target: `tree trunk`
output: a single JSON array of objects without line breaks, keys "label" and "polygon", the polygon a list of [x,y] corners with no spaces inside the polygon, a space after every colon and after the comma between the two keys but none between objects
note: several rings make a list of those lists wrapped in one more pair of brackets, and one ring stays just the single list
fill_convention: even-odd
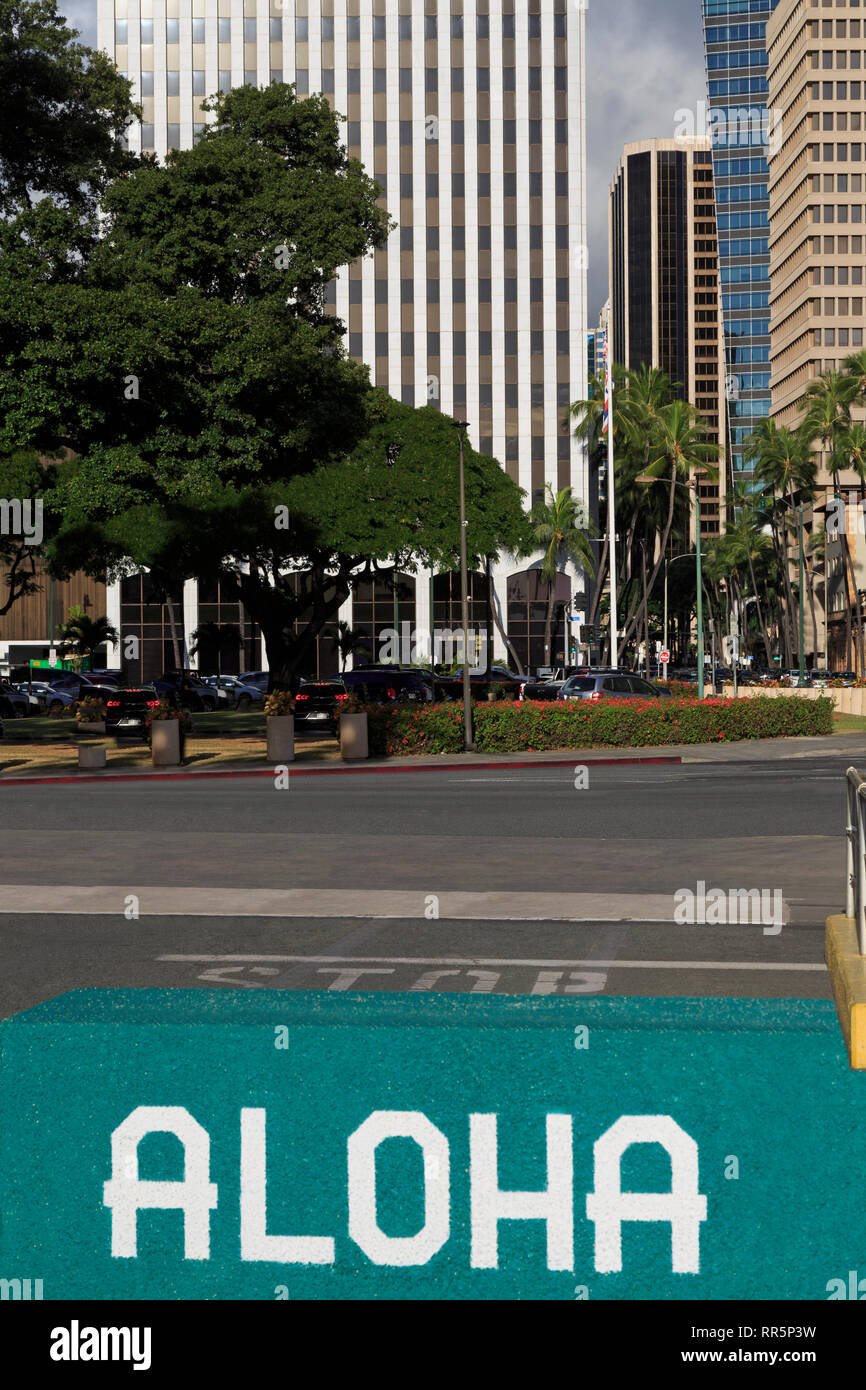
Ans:
[{"label": "tree trunk", "polygon": [[551,654],[552,634],[552,627],[555,593],[555,580],[549,580],[548,585],[548,597],[545,624],[544,644],[545,658],[545,663],[548,667],[552,666]]},{"label": "tree trunk", "polygon": [[184,664],[182,658],[177,628],[175,611],[173,601],[168,593],[166,593],[165,604],[168,615],[175,669],[178,670],[182,669]]},{"label": "tree trunk", "polygon": [[766,662],[768,669],[772,669],[772,657],[769,630],[764,620],[758,588],[755,575],[752,555],[747,542],[746,548],[752,589],[755,596],[759,626],[764,644]]},{"label": "tree trunk", "polygon": [[494,622],[506,648],[514,661],[518,674],[523,677],[526,673],[519,656],[511,641],[503,624],[495,592],[491,583],[490,591],[491,597],[491,608]]}]

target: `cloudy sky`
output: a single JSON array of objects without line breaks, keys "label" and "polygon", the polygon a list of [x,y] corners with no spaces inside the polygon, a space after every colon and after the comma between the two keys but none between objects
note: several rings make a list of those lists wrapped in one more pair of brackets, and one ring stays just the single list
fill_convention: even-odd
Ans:
[{"label": "cloudy sky", "polygon": [[[706,96],[699,0],[588,0],[588,148],[589,302],[590,324],[594,323],[607,294],[607,190],[625,142],[674,134],[674,113],[680,108],[694,108]],[[84,42],[96,45],[96,0],[59,0],[60,11],[81,31]]]}]

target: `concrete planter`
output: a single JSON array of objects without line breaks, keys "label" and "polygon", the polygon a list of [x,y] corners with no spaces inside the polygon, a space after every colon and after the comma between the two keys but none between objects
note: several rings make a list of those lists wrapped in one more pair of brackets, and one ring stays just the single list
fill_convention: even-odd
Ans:
[{"label": "concrete planter", "polygon": [[266,717],[267,739],[267,753],[269,761],[276,763],[286,763],[294,760],[294,715],[280,715]]},{"label": "concrete planter", "polygon": [[341,715],[339,723],[340,731],[341,756],[343,760],[357,760],[369,758],[368,733],[368,717],[366,713],[350,713]]},{"label": "concrete planter", "polygon": [[152,766],[176,766],[180,764],[181,756],[180,722],[174,718],[164,720],[154,720],[151,725],[151,742]]},{"label": "concrete planter", "polygon": [[78,747],[78,765],[80,769],[95,770],[104,769],[106,765],[106,752],[105,747],[85,744]]},{"label": "concrete planter", "polygon": [[77,725],[77,734],[82,737],[104,736],[106,731],[106,725],[104,719],[103,721],[85,722],[79,722]]}]

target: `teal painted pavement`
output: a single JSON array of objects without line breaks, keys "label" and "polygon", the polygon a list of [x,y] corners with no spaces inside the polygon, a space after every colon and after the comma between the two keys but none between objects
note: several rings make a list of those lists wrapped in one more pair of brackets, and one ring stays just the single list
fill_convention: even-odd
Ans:
[{"label": "teal painted pavement", "polygon": [[866,1076],[850,1072],[832,1004],[796,1001],[591,999],[193,991],[75,991],[0,1025],[0,1100],[2,1104],[0,1278],[42,1279],[45,1298],[273,1299],[278,1298],[825,1299],[857,1270],[866,1281],[866,1212],[862,1176],[866,1110]]}]

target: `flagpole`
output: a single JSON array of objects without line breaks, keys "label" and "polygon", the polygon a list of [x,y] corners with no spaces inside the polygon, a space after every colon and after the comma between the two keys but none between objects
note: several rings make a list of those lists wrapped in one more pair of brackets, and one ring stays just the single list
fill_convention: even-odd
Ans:
[{"label": "flagpole", "polygon": [[613,411],[614,407],[614,394],[611,331],[611,313],[609,304],[605,350],[606,357],[607,425],[608,459],[607,470],[607,502],[608,518],[610,593],[610,664],[615,669],[618,664],[618,628],[617,617],[615,528]]}]

